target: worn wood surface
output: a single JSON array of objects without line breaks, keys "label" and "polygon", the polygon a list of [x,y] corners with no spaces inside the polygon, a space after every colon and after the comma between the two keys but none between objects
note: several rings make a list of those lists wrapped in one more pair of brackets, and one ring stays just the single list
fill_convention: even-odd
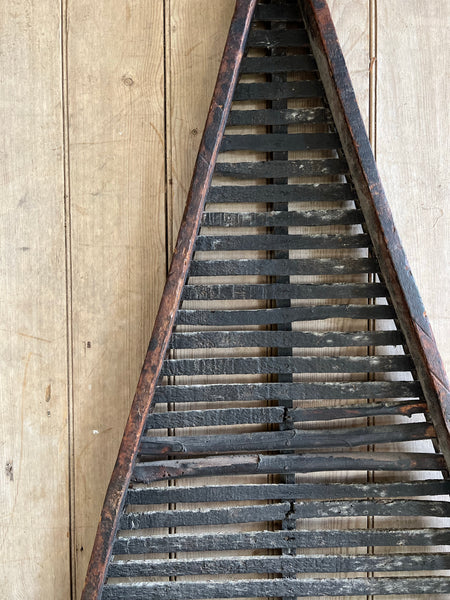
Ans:
[{"label": "worn wood surface", "polygon": [[[5,598],[52,598],[64,600],[70,597],[70,544],[73,548],[72,567],[73,599],[78,598],[103,499],[165,278],[166,252],[170,254],[178,228],[234,1],[180,0],[152,0],[144,5],[128,2],[119,8],[103,0],[94,5],[68,0],[59,4],[24,2],[2,6],[0,112],[6,124],[0,180],[3,195],[2,228],[2,331],[6,342],[1,353],[0,484],[0,581]],[[366,124],[376,133],[377,158],[394,217],[433,326],[446,365],[450,365],[448,306],[450,221],[447,207],[448,81],[440,74],[448,70],[450,6],[438,0],[431,0],[425,12],[421,0],[380,0],[330,0],[330,5]],[[370,62],[369,7],[377,5],[377,60]],[[295,116],[286,112],[282,119],[325,120],[326,112],[307,110]],[[270,111],[252,111],[234,118],[271,123]],[[368,390],[350,393],[347,387],[341,397],[365,398]],[[369,95],[369,65],[377,94]],[[257,211],[249,188],[249,213]],[[322,393],[330,398],[331,390],[321,386]],[[415,540],[432,539],[424,533]],[[65,137],[63,107],[67,115]],[[387,397],[379,387],[378,398]]]},{"label": "worn wood surface", "polygon": [[0,245],[0,325],[2,340],[0,360],[0,596],[7,599],[70,597],[70,554],[68,444],[68,388],[67,373],[65,225],[63,131],[59,2],[20,0],[16,4],[2,3],[0,7],[0,82],[0,118],[3,125],[0,152],[0,192],[1,196]]}]

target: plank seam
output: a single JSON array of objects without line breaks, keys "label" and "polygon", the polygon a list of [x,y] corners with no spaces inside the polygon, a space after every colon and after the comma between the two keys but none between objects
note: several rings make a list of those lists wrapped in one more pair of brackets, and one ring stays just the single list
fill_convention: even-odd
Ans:
[{"label": "plank seam", "polygon": [[62,119],[63,183],[65,263],[66,345],[67,408],[68,469],[68,494],[69,498],[68,515],[69,551],[70,600],[74,600],[77,596],[76,584],[77,580],[76,573],[77,569],[76,558],[75,481],[75,436],[74,425],[73,350],[73,282],[71,214],[70,159],[69,108],[68,77],[68,11],[67,0],[60,0],[60,25],[61,33],[60,40],[61,62],[61,105]]}]

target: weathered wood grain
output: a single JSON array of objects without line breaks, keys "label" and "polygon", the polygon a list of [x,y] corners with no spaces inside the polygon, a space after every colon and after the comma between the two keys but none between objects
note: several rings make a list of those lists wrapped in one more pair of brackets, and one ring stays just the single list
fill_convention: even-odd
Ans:
[{"label": "weathered wood grain", "polygon": [[450,555],[444,553],[434,554],[430,553],[424,554],[396,554],[359,555],[353,556],[326,554],[320,554],[272,557],[267,556],[241,557],[238,562],[235,558],[226,557],[205,559],[146,560],[133,559],[123,560],[117,560],[112,563],[110,569],[111,576],[122,577],[137,577],[161,575],[165,576],[234,574],[251,573],[280,573],[284,571],[303,573],[313,573],[389,571],[415,571],[448,569],[450,565]]},{"label": "weathered wood grain", "polygon": [[351,530],[306,530],[246,533],[223,534],[193,534],[187,535],[179,534],[168,536],[119,535],[115,544],[115,554],[139,554],[143,553],[187,551],[198,552],[212,550],[220,551],[224,550],[251,549],[277,549],[288,548],[292,543],[299,548],[334,548],[343,545],[350,547],[367,546],[405,547],[410,546],[431,546],[447,543],[450,530],[446,528],[427,528],[406,530],[399,529]]},{"label": "weathered wood grain", "polygon": [[[416,496],[431,496],[448,495],[450,491],[450,481],[441,479],[429,479],[406,482],[363,483],[320,483],[284,484],[282,490],[284,498],[294,500],[299,499],[324,500],[359,498],[363,499],[370,498],[406,498]],[[276,484],[248,484],[246,485],[208,485],[191,487],[181,486],[168,488],[144,486],[131,487],[128,491],[128,503],[133,505],[144,504],[192,503],[202,503],[257,500],[280,500],[280,486]]]},{"label": "weathered wood grain", "polygon": [[76,545],[76,597],[81,593],[102,504],[120,442],[165,279],[165,190],[163,90],[163,4],[157,0],[145,3],[115,6],[105,1],[95,5],[84,0],[68,2],[69,19],[68,44],[69,62],[68,80],[70,115],[70,171],[73,212],[71,221],[73,289],[74,442],[73,455],[75,479],[73,483],[75,502],[74,510]]},{"label": "weathered wood grain", "polygon": [[62,105],[61,3],[44,0],[19,0],[15,4],[0,3],[0,118],[3,125],[0,152],[0,182],[1,204],[0,237],[0,313],[2,344],[0,356],[0,596],[6,599],[70,597],[69,475],[67,354],[70,350],[67,338],[65,232],[70,205],[64,195],[64,164],[65,156]]}]

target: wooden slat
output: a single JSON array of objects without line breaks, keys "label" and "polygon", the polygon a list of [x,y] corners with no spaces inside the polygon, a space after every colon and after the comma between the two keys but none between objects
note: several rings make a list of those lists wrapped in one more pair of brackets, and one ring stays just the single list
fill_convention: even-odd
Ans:
[{"label": "wooden slat", "polygon": [[241,74],[246,73],[284,73],[296,71],[313,71],[318,69],[313,55],[305,55],[281,56],[253,57],[246,57],[243,61],[241,67]]},{"label": "wooden slat", "polygon": [[267,5],[259,4],[256,9],[254,19],[256,21],[271,21],[275,22],[284,21],[301,21],[301,16],[298,7],[294,5]]},{"label": "wooden slat", "polygon": [[377,355],[375,356],[300,356],[240,357],[193,359],[171,359],[165,360],[161,370],[162,376],[193,375],[251,374],[290,372],[305,373],[354,373],[410,371],[415,367],[409,356],[397,355],[391,355],[383,356]]},{"label": "wooden slat", "polygon": [[142,504],[197,503],[226,502],[256,500],[280,500],[281,493],[284,499],[301,499],[306,500],[331,499],[368,498],[406,498],[410,497],[450,495],[450,480],[438,479],[401,482],[367,483],[319,483],[283,484],[282,488],[277,484],[217,485],[209,485],[193,487],[133,487],[128,490],[127,504]]},{"label": "wooden slat", "polygon": [[381,443],[394,443],[417,440],[428,439],[435,437],[433,426],[427,423],[407,424],[331,429],[296,429],[274,432],[185,436],[145,437],[141,438],[140,453],[147,455],[201,455],[267,451],[282,450],[288,447],[293,449],[306,450],[325,448],[357,447],[365,445]]},{"label": "wooden slat", "polygon": [[253,455],[222,455],[207,457],[137,463],[133,472],[132,481],[138,483],[145,483],[190,477],[245,475],[260,474],[311,473],[329,471],[413,471],[417,470],[440,471],[445,469],[445,461],[442,455],[422,453],[392,453],[354,452],[349,454],[338,452],[333,454],[321,453],[317,454]]},{"label": "wooden slat", "polygon": [[390,595],[406,593],[413,594],[433,594],[450,592],[450,579],[446,577],[413,577],[409,578],[395,577],[396,578],[318,579],[282,579],[225,581],[156,583],[149,583],[129,584],[123,583],[106,585],[103,597],[106,599],[127,600],[158,600],[165,597],[169,597],[173,600],[191,600],[205,598],[229,598],[252,597],[265,598],[278,595],[310,597],[324,594],[329,595],[356,595],[379,594]]},{"label": "wooden slat", "polygon": [[251,30],[248,39],[248,47],[274,48],[283,47],[303,47],[309,45],[309,41],[307,33],[305,29],[298,28],[293,30],[283,30],[279,31],[275,30],[269,30],[255,29]]},{"label": "wooden slat", "polygon": [[448,545],[450,529],[446,528],[400,529],[320,530],[303,530],[267,532],[235,533],[228,534],[224,533],[159,536],[118,535],[114,547],[114,555],[144,553],[181,552],[185,551],[190,552],[259,549],[278,549],[294,547],[301,548],[320,548],[372,546],[380,546],[395,547]]},{"label": "wooden slat", "polygon": [[153,528],[202,526],[260,522],[267,521],[280,521],[286,518],[288,512],[292,511],[292,519],[311,519],[328,517],[343,518],[358,516],[382,516],[386,517],[423,516],[429,516],[443,518],[450,516],[450,503],[441,501],[397,500],[359,500],[351,501],[297,502],[293,503],[287,502],[276,504],[241,506],[234,506],[223,508],[211,508],[199,510],[166,510],[160,511],[128,512],[123,515],[120,522],[120,530],[131,530]]},{"label": "wooden slat", "polygon": [[358,224],[363,223],[362,213],[356,209],[345,209],[341,210],[322,210],[300,211],[273,211],[262,213],[245,213],[241,212],[235,213],[209,212],[204,213],[202,219],[202,226],[207,227],[269,227],[282,226],[286,227],[301,226],[321,226]]},{"label": "wooden slat", "polygon": [[243,111],[235,109],[231,111],[227,124],[227,126],[264,125],[281,125],[307,123],[312,124],[330,122],[331,118],[329,110],[320,106],[315,108],[306,108],[277,110],[271,109],[249,110]]},{"label": "wooden slat", "polygon": [[200,331],[193,332],[174,333],[171,338],[170,348],[179,349],[183,348],[248,347],[328,347],[377,346],[398,345],[402,343],[403,338],[401,333],[397,331],[341,332],[319,332],[283,331]]},{"label": "wooden slat", "polygon": [[212,186],[209,191],[207,197],[207,203],[232,203],[236,202],[243,203],[248,202],[252,203],[305,202],[327,202],[351,200],[355,200],[356,196],[351,187],[345,183],[323,183],[321,184],[297,184],[281,185],[277,184],[267,185],[256,185],[242,186],[238,185],[218,186]]},{"label": "wooden slat", "polygon": [[183,300],[232,300],[255,299],[267,300],[272,299],[301,299],[378,298],[387,296],[387,291],[384,284],[372,283],[345,283],[313,284],[305,283],[303,284],[211,284],[185,285],[182,296]]},{"label": "wooden slat", "polygon": [[323,177],[331,175],[344,175],[348,172],[348,167],[345,160],[336,158],[327,158],[329,159],[293,160],[284,161],[280,160],[276,160],[261,162],[241,162],[231,163],[221,162],[216,164],[215,174],[231,177],[244,179],[265,178],[309,177]]},{"label": "wooden slat", "polygon": [[170,510],[158,511],[130,512],[123,514],[120,523],[120,530],[129,530],[166,527],[205,526],[222,524],[243,523],[253,523],[267,521],[281,521],[292,507],[290,502],[276,504],[258,505],[235,507],[215,508],[200,510]]},{"label": "wooden slat", "polygon": [[110,564],[109,577],[179,576],[188,575],[204,575],[258,573],[279,573],[287,571],[293,573],[336,573],[340,572],[409,571],[414,572],[428,570],[432,571],[450,568],[450,554],[445,553],[403,554],[393,554],[361,555],[343,555],[321,554],[287,556],[256,556],[252,557],[240,556],[238,560],[234,557],[158,560],[141,560],[137,559],[115,560]]},{"label": "wooden slat", "polygon": [[422,394],[419,382],[402,381],[370,382],[336,382],[274,383],[183,385],[157,386],[155,394],[157,402],[210,402],[217,401],[238,402],[254,400],[259,401],[293,399],[299,400],[316,399],[338,399],[387,398],[416,397]]},{"label": "wooden slat", "polygon": [[225,276],[248,275],[339,275],[363,273],[375,273],[379,271],[378,262],[374,259],[361,258],[357,259],[322,259],[261,259],[257,260],[247,259],[219,260],[193,260],[189,272],[189,276]]},{"label": "wooden slat", "polygon": [[234,424],[277,423],[283,423],[284,415],[284,407],[263,407],[259,408],[234,408],[214,410],[172,411],[165,413],[154,413],[148,416],[147,427],[154,429],[181,428],[186,427],[201,427],[220,426]]},{"label": "wooden slat", "polygon": [[364,319],[391,319],[395,318],[395,313],[390,305],[359,305],[342,304],[338,305],[327,305],[281,308],[273,309],[258,309],[242,311],[236,310],[227,311],[189,310],[179,310],[177,315],[176,324],[227,326],[258,325],[280,323],[291,323],[297,321],[319,320],[335,318]]},{"label": "wooden slat", "polygon": [[361,405],[347,405],[332,407],[316,407],[287,410],[286,415],[284,407],[273,407],[199,410],[189,411],[172,411],[165,413],[152,413],[147,420],[147,427],[154,429],[161,429],[191,427],[220,426],[233,424],[274,423],[282,423],[285,418],[294,422],[298,422],[355,418],[374,416],[393,415],[409,416],[426,412],[426,402],[419,400],[414,401],[380,402]]},{"label": "wooden slat", "polygon": [[324,92],[320,81],[316,80],[304,80],[304,81],[273,83],[241,83],[237,86],[233,101],[278,100],[296,98],[320,98],[324,96]]},{"label": "wooden slat", "polygon": [[243,250],[320,249],[365,248],[370,247],[370,239],[366,234],[344,235],[333,234],[287,235],[265,234],[267,235],[245,235],[237,236],[233,235],[221,236],[208,236],[202,235],[198,236],[195,245],[195,250],[200,251],[222,251]]},{"label": "wooden slat", "polygon": [[222,152],[241,150],[251,150],[257,152],[292,151],[317,150],[326,149],[339,149],[341,146],[338,135],[331,133],[321,133],[279,134],[271,133],[273,134],[231,135],[227,135],[223,138],[220,150]]}]

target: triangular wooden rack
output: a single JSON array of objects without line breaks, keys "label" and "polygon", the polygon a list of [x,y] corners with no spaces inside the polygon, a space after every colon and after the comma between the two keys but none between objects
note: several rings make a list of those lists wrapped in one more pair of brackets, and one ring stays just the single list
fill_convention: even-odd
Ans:
[{"label": "triangular wooden rack", "polygon": [[[143,369],[105,501],[82,598],[124,599],[289,598],[304,597],[450,594],[450,553],[435,548],[450,543],[449,529],[428,517],[450,517],[450,503],[444,499],[450,490],[449,387],[425,312],[392,220],[341,51],[325,0],[237,0],[175,251]],[[236,163],[236,152],[250,151],[246,159]],[[333,518],[332,527],[321,524],[320,518]],[[410,442],[421,440],[419,451]]]}]

